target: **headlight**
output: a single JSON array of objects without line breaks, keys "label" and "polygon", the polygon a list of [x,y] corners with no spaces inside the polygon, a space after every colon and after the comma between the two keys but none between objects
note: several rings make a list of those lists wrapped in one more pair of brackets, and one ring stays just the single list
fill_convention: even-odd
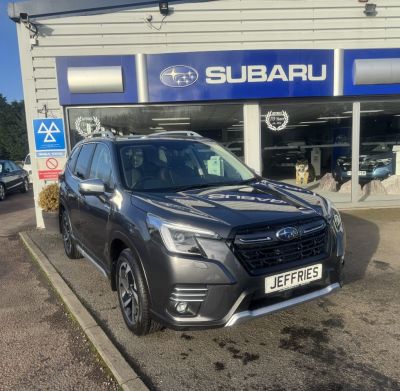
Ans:
[{"label": "headlight", "polygon": [[326,199],[326,203],[327,211],[326,209],[327,218],[337,231],[342,231],[343,227],[341,217],[339,212],[334,204],[330,201]]},{"label": "headlight", "polygon": [[163,242],[167,249],[171,252],[196,255],[201,255],[203,252],[197,240],[199,237],[203,238],[220,239],[219,235],[213,232],[194,227],[177,224],[166,221],[152,214],[148,214],[147,219],[147,223],[150,231],[155,229],[159,232]]},{"label": "headlight", "polygon": [[388,158],[384,159],[378,159],[377,158],[376,163],[384,165],[387,165],[391,163],[392,161],[392,159],[391,158]]}]

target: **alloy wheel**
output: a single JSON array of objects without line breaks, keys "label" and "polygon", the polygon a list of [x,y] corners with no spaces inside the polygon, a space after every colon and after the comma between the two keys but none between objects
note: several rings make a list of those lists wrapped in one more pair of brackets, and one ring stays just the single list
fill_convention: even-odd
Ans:
[{"label": "alloy wheel", "polygon": [[64,245],[66,250],[68,254],[72,252],[72,246],[71,229],[68,216],[64,211],[62,219],[62,233]]},{"label": "alloy wheel", "polygon": [[0,184],[0,200],[3,200],[5,197],[5,189],[3,184]]},{"label": "alloy wheel", "polygon": [[24,185],[24,189],[27,193],[29,190],[29,181],[26,179],[25,178]]},{"label": "alloy wheel", "polygon": [[138,291],[133,272],[128,262],[124,261],[121,265],[119,271],[119,278],[118,280],[119,284],[118,288],[120,299],[122,309],[128,321],[133,325],[137,323],[140,309]]}]

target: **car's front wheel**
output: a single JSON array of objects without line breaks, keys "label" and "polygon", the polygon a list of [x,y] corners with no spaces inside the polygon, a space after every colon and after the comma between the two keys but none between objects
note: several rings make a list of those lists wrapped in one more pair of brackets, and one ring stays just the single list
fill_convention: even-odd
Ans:
[{"label": "car's front wheel", "polygon": [[145,283],[142,271],[138,263],[135,259],[130,249],[124,249],[121,253],[118,259],[117,266],[117,271],[116,278],[118,295],[120,306],[125,323],[134,334],[139,336],[148,334],[161,329],[161,325],[151,319],[149,305],[149,295]]},{"label": "car's front wheel", "polygon": [[75,241],[72,235],[72,230],[70,221],[69,216],[66,210],[63,210],[61,217],[61,230],[63,241],[65,252],[69,259],[78,259],[82,258],[82,256],[77,248]]},{"label": "car's front wheel", "polygon": [[0,201],[3,201],[4,200],[6,196],[5,192],[5,188],[4,184],[0,183]]},{"label": "car's front wheel", "polygon": [[23,184],[21,188],[21,192],[23,193],[27,193],[29,190],[29,182],[28,178],[25,178],[23,182]]}]

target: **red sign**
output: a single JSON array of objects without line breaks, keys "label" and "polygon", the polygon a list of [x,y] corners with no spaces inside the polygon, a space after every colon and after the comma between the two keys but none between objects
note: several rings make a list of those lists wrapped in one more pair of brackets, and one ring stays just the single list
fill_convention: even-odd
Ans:
[{"label": "red sign", "polygon": [[48,158],[45,163],[47,168],[50,170],[56,170],[58,166],[58,160],[54,158]]},{"label": "red sign", "polygon": [[41,180],[58,180],[59,175],[62,173],[62,170],[39,170],[38,172],[40,181]]}]

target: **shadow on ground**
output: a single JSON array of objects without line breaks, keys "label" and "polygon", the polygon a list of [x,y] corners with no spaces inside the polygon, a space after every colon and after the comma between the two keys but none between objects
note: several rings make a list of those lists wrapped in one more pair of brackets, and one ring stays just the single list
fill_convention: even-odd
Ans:
[{"label": "shadow on ground", "polygon": [[363,278],[370,263],[372,261],[380,240],[380,233],[379,228],[375,223],[370,220],[361,218],[353,214],[343,212],[341,215],[346,228],[347,243],[346,250],[345,282],[349,283]]}]

